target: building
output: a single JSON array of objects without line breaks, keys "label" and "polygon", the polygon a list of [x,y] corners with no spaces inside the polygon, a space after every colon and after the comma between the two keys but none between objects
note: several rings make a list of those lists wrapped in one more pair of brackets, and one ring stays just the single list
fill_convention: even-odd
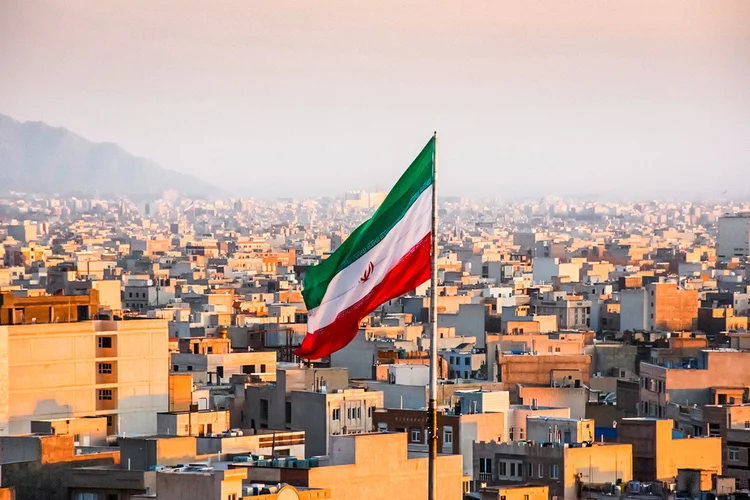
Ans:
[{"label": "building", "polygon": [[474,477],[480,478],[474,482],[477,489],[491,486],[524,485],[548,486],[551,498],[574,499],[580,498],[583,491],[602,491],[606,485],[625,484],[633,478],[633,464],[632,449],[629,444],[588,443],[573,443],[567,446],[560,442],[551,442],[535,443],[523,441],[510,443],[478,442],[474,444]]},{"label": "building", "polygon": [[304,430],[307,437],[306,456],[327,455],[331,436],[373,432],[375,408],[383,408],[383,392],[360,389],[349,389],[346,369],[305,369],[296,367],[283,367],[278,370],[276,384],[250,384],[245,388],[244,427],[254,429],[287,429]]},{"label": "building", "polygon": [[219,384],[228,382],[232,375],[253,375],[265,380],[273,380],[276,370],[276,361],[277,355],[275,351],[229,352],[229,339],[200,339],[188,338],[179,340],[180,352],[171,354],[171,365],[173,373],[192,373],[194,382],[198,383]]},{"label": "building", "polygon": [[750,255],[750,214],[746,213],[728,214],[718,219],[718,236],[716,242],[716,260],[729,261],[736,257],[744,258]]},{"label": "building", "polygon": [[7,227],[7,235],[16,240],[23,243],[29,243],[37,240],[39,226],[31,221],[25,220],[26,221],[19,222],[15,221]]},{"label": "building", "polygon": [[45,295],[38,296],[18,297],[11,293],[0,293],[0,325],[13,325],[59,323],[83,321],[94,319],[99,311],[99,290],[91,289],[87,295],[57,295],[53,296]]},{"label": "building", "polygon": [[[304,487],[330,490],[330,498],[338,500],[382,499],[397,500],[410,500],[427,497],[428,458],[424,457],[411,458],[408,449],[408,435],[404,433],[373,433],[332,437],[329,457],[318,462],[307,460],[295,467],[275,466],[271,463],[255,464],[238,462],[231,464],[231,468],[246,468],[248,482],[271,483],[285,483],[297,488]],[[447,455],[439,454],[437,460],[437,500],[457,500],[468,490],[462,472],[462,460],[460,455]]]},{"label": "building", "polygon": [[519,484],[521,485],[513,485],[486,487],[479,490],[480,500],[549,500],[549,486],[541,485]]},{"label": "building", "polygon": [[672,404],[682,405],[711,404],[738,404],[746,401],[750,383],[750,352],[728,349],[704,349],[699,352],[696,359],[677,364],[667,363],[663,365],[641,362],[640,373],[640,395],[639,416],[665,417],[667,405]]},{"label": "building", "polygon": [[559,328],[564,330],[569,329],[589,329],[591,326],[591,312],[592,302],[589,300],[585,300],[580,296],[569,296],[563,292],[545,292],[540,299],[535,299],[531,302],[535,307],[537,315],[553,315],[557,317],[557,323]]},{"label": "building", "polygon": [[89,321],[70,323],[0,326],[0,379],[0,434],[29,433],[32,420],[93,416],[107,416],[107,434],[153,434],[156,430],[156,413],[168,409],[168,336],[166,320],[133,320],[129,321]]},{"label": "building", "polygon": [[[503,441],[505,437],[505,421],[507,413],[501,412],[472,413],[468,414],[452,412],[451,413],[441,412],[438,416],[438,451],[447,454],[459,454],[463,456],[463,474],[469,476],[473,473],[472,445],[475,441],[494,440]],[[384,409],[375,411],[374,423],[379,432],[403,432],[408,434],[409,444],[409,451],[414,457],[416,453],[426,456],[429,450],[428,415],[427,410],[393,409]]]},{"label": "building", "polygon": [[111,447],[75,448],[73,435],[42,435],[8,436],[0,437],[0,467],[2,467],[2,477],[0,481],[0,488],[15,488],[15,500],[66,500],[70,498],[62,485],[68,476],[71,468],[78,467],[113,467],[120,463],[120,449]]},{"label": "building", "polygon": [[676,479],[679,469],[688,468],[708,470],[717,475],[722,473],[722,450],[721,437],[679,438],[673,435],[673,421],[665,419],[643,418],[626,418],[621,420],[618,426],[618,442],[632,445],[633,467],[633,478],[641,482],[660,481],[672,484]]},{"label": "building", "polygon": [[647,285],[647,322],[649,330],[680,331],[694,331],[697,327],[697,320],[699,300],[698,295],[698,290],[679,289],[676,283],[663,283],[651,283]]}]

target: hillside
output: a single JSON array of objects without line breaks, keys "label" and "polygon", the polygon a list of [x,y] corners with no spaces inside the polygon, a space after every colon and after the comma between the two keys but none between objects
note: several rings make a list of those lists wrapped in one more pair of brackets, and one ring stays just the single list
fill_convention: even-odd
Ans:
[{"label": "hillside", "polygon": [[21,122],[0,114],[0,192],[16,191],[49,195],[88,194],[137,196],[142,195],[157,195],[168,189],[174,189],[182,194],[192,196],[208,196],[220,193],[219,189],[201,180],[161,167],[151,160],[133,156],[114,143],[93,143],[64,128],[53,127],[40,122]]}]

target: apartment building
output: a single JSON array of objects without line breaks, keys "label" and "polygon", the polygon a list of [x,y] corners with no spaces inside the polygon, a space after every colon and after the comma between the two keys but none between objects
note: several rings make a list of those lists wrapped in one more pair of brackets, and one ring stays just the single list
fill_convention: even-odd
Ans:
[{"label": "apartment building", "polygon": [[542,316],[549,315],[557,317],[557,324],[560,329],[587,329],[591,327],[591,316],[592,300],[586,300],[581,296],[568,295],[563,292],[545,292],[542,297],[532,300],[532,304],[535,308],[536,314]]},{"label": "apartment building", "polygon": [[738,404],[746,401],[750,383],[750,352],[731,349],[704,349],[699,352],[696,359],[677,365],[670,363],[663,365],[641,362],[640,371],[640,395],[639,416],[665,417],[667,405],[672,404],[684,405],[707,404]]},{"label": "apartment building", "polygon": [[474,467],[475,487],[518,485],[548,486],[551,498],[570,500],[581,498],[581,494],[586,488],[601,487],[608,483],[613,484],[623,484],[633,479],[633,468],[632,447],[628,444],[592,443],[577,443],[565,444],[559,441],[533,443],[523,441],[510,443],[482,442],[474,443]]},{"label": "apartment building", "polygon": [[0,403],[0,435],[30,432],[30,421],[66,417],[107,416],[107,434],[143,434],[156,432],[156,413],[168,409],[168,341],[167,322],[162,320],[134,320],[130,321],[87,321],[72,323],[0,326]]},{"label": "apartment building", "polygon": [[649,330],[680,331],[692,331],[696,329],[697,323],[699,300],[698,290],[679,289],[677,283],[651,283],[646,286],[647,296],[647,324]]},{"label": "apartment building", "polygon": [[350,389],[348,385],[348,372],[344,369],[311,369],[284,367],[278,370],[276,384],[250,384],[246,386],[243,419],[245,427],[256,429],[291,429],[304,430],[307,436],[306,451],[307,457],[328,454],[330,436],[366,433],[375,430],[374,421],[375,408],[383,408],[383,392],[360,389]]},{"label": "apartment building", "polygon": [[720,437],[686,438],[678,438],[673,435],[673,421],[669,419],[639,418],[626,418],[621,420],[618,426],[618,442],[632,445],[633,465],[633,477],[640,481],[663,481],[671,484],[675,481],[679,469],[698,469],[711,471],[715,474],[722,474],[722,446]]}]

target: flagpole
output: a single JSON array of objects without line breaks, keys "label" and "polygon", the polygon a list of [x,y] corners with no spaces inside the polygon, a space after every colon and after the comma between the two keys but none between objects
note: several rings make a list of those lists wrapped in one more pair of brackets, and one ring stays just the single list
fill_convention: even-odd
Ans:
[{"label": "flagpole", "polygon": [[437,457],[438,441],[437,418],[437,301],[437,267],[438,215],[437,192],[438,188],[437,165],[437,136],[435,131],[433,138],[434,143],[433,148],[432,168],[433,176],[431,234],[431,275],[430,298],[430,371],[429,406],[428,422],[430,442],[429,446],[428,467],[428,500],[437,500]]}]

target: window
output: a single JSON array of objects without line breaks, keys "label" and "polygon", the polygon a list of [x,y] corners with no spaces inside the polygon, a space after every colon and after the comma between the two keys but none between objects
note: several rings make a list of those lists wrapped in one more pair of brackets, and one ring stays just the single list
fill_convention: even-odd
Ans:
[{"label": "window", "polygon": [[512,441],[514,440],[514,429],[512,426],[509,430],[509,440]]},{"label": "window", "polygon": [[173,371],[175,372],[179,372],[179,365],[175,364],[174,366],[173,364]]},{"label": "window", "polygon": [[260,372],[262,373],[266,373],[266,366],[265,364],[261,364],[260,367]]},{"label": "window", "polygon": [[357,419],[361,419],[361,407],[357,407],[359,408],[356,408],[356,417]]},{"label": "window", "polygon": [[558,479],[559,471],[559,466],[556,464],[552,464],[554,465],[550,465],[550,478],[553,479]]},{"label": "window", "polygon": [[524,495],[524,500],[529,500],[529,495]]},{"label": "window", "polygon": [[375,409],[375,407],[372,407],[372,406],[368,408],[368,417],[371,418],[373,417]]},{"label": "window", "polygon": [[443,444],[445,445],[452,444],[453,442],[453,429],[450,427],[444,427],[443,432]]},{"label": "window", "polygon": [[464,364],[468,366],[470,365],[470,361],[471,361],[469,357],[468,357],[464,359]]},{"label": "window", "polygon": [[352,410],[353,409],[349,408],[347,410],[347,419],[350,420],[352,419]]},{"label": "window", "polygon": [[530,478],[533,476],[533,464],[529,463],[527,465],[527,477]]},{"label": "window", "polygon": [[98,390],[98,400],[105,401],[111,401],[112,399],[112,390],[110,389],[102,389]]},{"label": "window", "polygon": [[455,358],[452,356],[450,356],[450,364],[455,364]]},{"label": "window", "polygon": [[524,439],[524,430],[525,429],[521,428],[519,430],[519,440],[523,441]]},{"label": "window", "polygon": [[728,457],[729,461],[739,461],[739,450],[737,449],[730,448],[728,451]]},{"label": "window", "polygon": [[482,473],[490,473],[492,472],[491,463],[491,458],[480,458],[479,465],[479,472]]},{"label": "window", "polygon": [[420,443],[421,433],[420,429],[415,428],[411,428],[411,442],[414,443]]},{"label": "window", "polygon": [[255,373],[255,365],[244,365],[243,364],[242,369],[243,374],[251,374]]},{"label": "window", "polygon": [[188,365],[187,367],[187,371],[193,371],[193,367],[192,365]]},{"label": "window", "polygon": [[285,419],[286,423],[291,424],[292,420],[292,403],[288,400],[285,404]]},{"label": "window", "polygon": [[112,337],[106,336],[99,336],[101,337],[97,337],[98,347],[101,348],[111,348],[112,346]]},{"label": "window", "polygon": [[228,495],[227,500],[237,500],[237,494],[235,493],[233,493]]},{"label": "window", "polygon": [[106,416],[107,421],[107,425],[108,427],[112,427],[113,423],[113,416],[109,415]]},{"label": "window", "polygon": [[101,374],[112,374],[112,364],[110,363],[99,363],[98,366],[98,373]]},{"label": "window", "polygon": [[744,423],[744,427],[745,429],[749,429],[750,427],[750,421],[745,421]]},{"label": "window", "polygon": [[502,476],[507,476],[507,466],[506,462],[502,461],[503,462],[499,462],[499,475]]},{"label": "window", "polygon": [[260,402],[260,416],[261,420],[268,420],[269,414],[269,401],[266,399],[261,399]]},{"label": "window", "polygon": [[333,409],[332,414],[332,419],[335,420],[340,420],[340,409],[336,408],[337,409]]},{"label": "window", "polygon": [[213,352],[213,347],[211,346],[207,346],[206,353],[208,354],[212,354]]},{"label": "window", "polygon": [[516,464],[515,462],[511,462],[510,465],[510,475],[511,477],[515,477],[516,475]]},{"label": "window", "polygon": [[537,474],[538,478],[543,478],[543,464],[539,463],[537,469]]}]

